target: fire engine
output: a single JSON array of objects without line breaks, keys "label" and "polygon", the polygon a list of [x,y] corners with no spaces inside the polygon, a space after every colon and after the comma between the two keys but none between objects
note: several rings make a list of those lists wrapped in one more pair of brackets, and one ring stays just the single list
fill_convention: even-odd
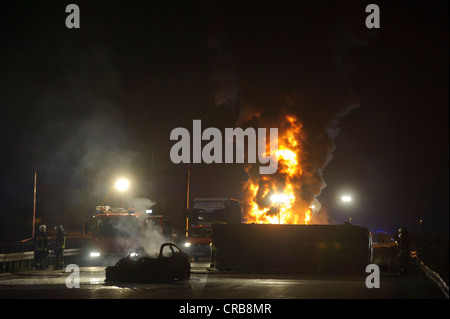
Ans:
[{"label": "fire engine", "polygon": [[184,245],[185,250],[194,258],[194,261],[198,261],[199,257],[211,257],[212,230],[212,224],[222,223],[233,224],[242,222],[242,217],[240,203],[238,200],[227,198],[194,198],[193,207],[188,213],[186,221],[186,241]]},{"label": "fire engine", "polygon": [[[164,219],[162,215],[156,215],[150,210],[143,212],[139,212],[132,208],[125,209],[108,206],[97,206],[96,213],[93,217],[91,236],[92,240],[88,257],[91,262],[111,263],[121,258],[138,249],[144,249],[153,245],[157,247],[161,245],[161,241],[171,241],[171,232],[170,223]],[[156,244],[150,241],[158,241]]]}]

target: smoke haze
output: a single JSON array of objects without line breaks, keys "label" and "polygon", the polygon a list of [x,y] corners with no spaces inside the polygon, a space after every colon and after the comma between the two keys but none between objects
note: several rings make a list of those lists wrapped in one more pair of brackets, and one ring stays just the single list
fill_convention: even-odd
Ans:
[{"label": "smoke haze", "polygon": [[[350,29],[354,21],[345,16],[345,5],[337,4],[329,6],[325,11],[319,2],[305,4],[301,3],[287,5],[283,2],[259,1],[242,3],[232,2],[204,3],[203,8],[210,18],[210,44],[217,56],[213,63],[213,73],[217,86],[215,101],[218,106],[228,106],[235,115],[237,126],[268,127],[278,127],[280,137],[287,128],[284,119],[286,115],[295,115],[302,125],[301,136],[302,145],[299,156],[303,171],[301,180],[297,180],[295,195],[302,199],[302,206],[307,209],[313,203],[317,211],[321,209],[317,198],[326,185],[322,171],[332,158],[335,148],[334,139],[339,133],[339,119],[347,115],[361,103],[348,86],[350,64],[347,54],[347,48],[356,45],[366,44],[367,35],[353,33]],[[265,183],[252,167],[247,170],[250,179],[261,186]],[[277,173],[269,178],[282,180],[283,176]]]}]

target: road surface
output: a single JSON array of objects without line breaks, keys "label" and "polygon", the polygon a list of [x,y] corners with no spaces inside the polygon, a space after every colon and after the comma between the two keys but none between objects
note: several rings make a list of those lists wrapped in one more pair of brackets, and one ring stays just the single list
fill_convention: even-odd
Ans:
[{"label": "road surface", "polygon": [[380,288],[366,288],[366,275],[275,274],[257,274],[227,273],[208,270],[209,263],[205,262],[192,263],[192,272],[190,280],[182,283],[158,284],[106,285],[104,281],[105,277],[104,267],[80,267],[79,288],[69,288],[65,285],[70,272],[51,270],[27,271],[15,274],[7,273],[0,274],[0,298],[35,298],[92,299],[99,298],[104,299],[127,298],[138,299],[142,298],[153,299],[291,299],[387,299],[395,298],[420,299],[432,299],[444,297],[439,288],[427,278],[420,274],[413,276],[402,277],[390,274],[380,274]]}]

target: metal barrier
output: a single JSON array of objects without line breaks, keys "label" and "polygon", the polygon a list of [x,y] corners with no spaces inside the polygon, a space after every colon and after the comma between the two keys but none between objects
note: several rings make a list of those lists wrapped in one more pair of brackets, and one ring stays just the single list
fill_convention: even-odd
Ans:
[{"label": "metal barrier", "polygon": [[[20,252],[12,253],[0,254],[0,272],[14,272],[23,270],[32,269],[33,265],[34,253],[33,251],[27,251],[25,252]],[[79,256],[81,256],[85,249],[79,248],[75,248],[71,249],[64,249],[64,256],[66,263],[71,259],[75,259]],[[54,259],[55,255],[53,250],[49,250],[49,255],[48,264],[52,266]]]},{"label": "metal barrier", "polygon": [[440,288],[444,295],[446,299],[449,299],[449,289],[447,285],[443,279],[442,279],[438,273],[432,270],[428,267],[420,260],[416,254],[411,254],[411,257],[416,260],[416,262],[419,267],[429,279],[430,279]]}]

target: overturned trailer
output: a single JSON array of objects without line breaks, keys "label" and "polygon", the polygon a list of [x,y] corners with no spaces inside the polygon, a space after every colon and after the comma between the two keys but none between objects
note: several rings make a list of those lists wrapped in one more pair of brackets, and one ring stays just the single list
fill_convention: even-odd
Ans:
[{"label": "overturned trailer", "polygon": [[331,273],[351,273],[364,272],[367,265],[371,263],[372,255],[372,240],[369,231],[363,227],[351,225],[299,225],[249,224],[213,224],[214,266],[220,270],[231,270],[257,272],[287,271],[298,272]]}]

